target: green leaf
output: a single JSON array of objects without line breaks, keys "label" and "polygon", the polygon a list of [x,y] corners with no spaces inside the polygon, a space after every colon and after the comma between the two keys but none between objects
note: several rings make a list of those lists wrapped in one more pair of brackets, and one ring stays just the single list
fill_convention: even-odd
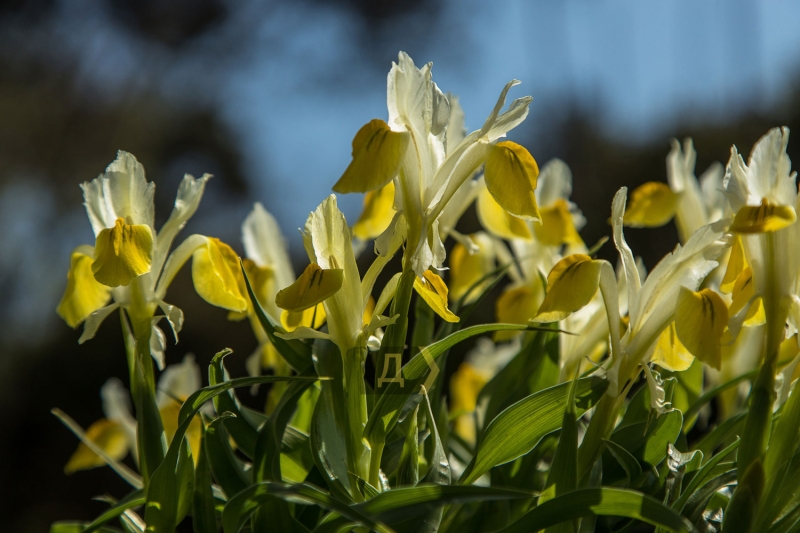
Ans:
[{"label": "green leaf", "polygon": [[741,382],[751,380],[757,376],[759,370],[755,370],[736,377],[705,392],[685,411],[684,416],[686,419],[690,419],[697,415],[703,407],[721,393],[741,383]]},{"label": "green leaf", "polygon": [[212,474],[226,495],[230,496],[242,490],[252,482],[251,470],[246,469],[245,463],[239,458],[231,447],[229,442],[230,436],[226,429],[224,422],[231,419],[232,414],[226,412],[209,424],[206,429],[206,451]]},{"label": "green leaf", "polygon": [[630,484],[633,485],[642,473],[642,469],[638,460],[623,447],[616,443],[610,440],[604,440],[607,449],[612,456],[623,469]]},{"label": "green leaf", "polygon": [[153,474],[148,486],[147,499],[145,510],[145,520],[148,525],[148,530],[155,533],[172,532],[176,524],[177,512],[177,488],[176,471],[180,450],[186,432],[193,419],[205,402],[211,400],[216,396],[236,387],[249,386],[256,384],[283,381],[301,381],[312,382],[320,378],[312,378],[297,376],[290,377],[284,376],[261,376],[248,378],[239,378],[223,383],[202,388],[190,395],[181,407],[178,418],[179,424],[167,453],[160,465]]},{"label": "green leaf", "polygon": [[177,503],[176,524],[179,524],[187,514],[191,506],[194,487],[194,463],[191,448],[188,443],[188,439],[183,439],[180,451],[176,472]]},{"label": "green leaf", "polygon": [[704,436],[693,447],[703,452],[704,456],[711,456],[718,447],[730,439],[737,438],[745,419],[746,413],[740,413],[730,418],[725,420]]},{"label": "green leaf", "polygon": [[264,310],[257,298],[253,290],[243,265],[240,265],[246,283],[248,294],[252,303],[256,316],[271,342],[279,353],[294,370],[298,373],[302,373],[313,366],[311,354],[311,347],[302,341],[298,340],[286,340],[281,338],[276,335],[278,326]]},{"label": "green leaf", "polygon": [[405,433],[405,437],[397,471],[396,485],[399,487],[416,485],[419,479],[419,452],[417,424],[417,418],[419,406],[418,404],[412,412],[408,414],[403,422],[399,424],[401,432]]},{"label": "green leaf", "polygon": [[516,522],[501,530],[501,533],[526,533],[543,529],[559,523],[583,517],[600,515],[624,517],[642,521],[654,526],[665,528],[674,531],[691,531],[691,524],[686,521],[677,513],[653,498],[636,491],[604,487],[600,488],[581,489],[555,498],[535,508]]},{"label": "green leaf", "polygon": [[111,520],[117,518],[127,510],[143,505],[145,501],[144,491],[140,489],[131,493],[122,500],[114,505],[85,527],[82,531],[85,533],[91,533],[95,531],[101,531],[103,526]]},{"label": "green leaf", "polygon": [[281,451],[280,462],[281,473],[284,481],[299,483],[304,481],[315,465],[310,443],[309,435],[305,434],[291,426],[288,426],[284,435]]},{"label": "green leaf", "polygon": [[701,486],[709,477],[714,468],[726,457],[732,453],[738,448],[740,440],[737,438],[734,442],[711,458],[693,477],[682,493],[680,498],[672,505],[674,510],[681,512],[689,499]]},{"label": "green leaf", "polygon": [[403,487],[384,492],[368,501],[353,507],[365,514],[387,522],[413,517],[445,505],[452,505],[473,502],[495,501],[519,499],[528,499],[534,496],[533,492],[498,488],[494,487],[467,486],[425,485],[419,485],[415,487]]},{"label": "green leaf", "polygon": [[[561,409],[567,398],[569,383],[563,383],[528,396],[503,411],[488,426],[472,461],[460,479],[458,484],[471,484],[491,468],[511,461],[530,452],[543,437],[559,428],[562,420]],[[580,416],[601,398],[608,384],[606,380],[595,377],[579,379],[575,394],[577,405],[576,416]]]},{"label": "green leaf", "polygon": [[698,522],[702,516],[702,514],[711,498],[721,489],[736,482],[736,469],[731,469],[723,473],[710,479],[696,490],[692,492],[685,505],[682,514],[687,517],[694,523]]},{"label": "green leaf", "polygon": [[374,407],[364,431],[364,437],[372,447],[374,459],[378,460],[387,434],[395,425],[400,412],[409,397],[413,394],[417,394],[432,368],[431,362],[436,363],[439,358],[451,348],[461,342],[474,336],[494,331],[508,330],[513,331],[521,331],[529,328],[527,326],[514,324],[488,324],[469,327],[454,333],[443,339],[425,347],[408,362],[402,369],[403,384],[394,381],[383,387],[384,391]]},{"label": "green leaf", "polygon": [[577,459],[578,437],[577,417],[575,409],[575,394],[577,383],[577,377],[571,381],[564,412],[558,445],[547,478],[544,490],[539,498],[539,505],[553,498],[575,490],[577,483]]},{"label": "green leaf", "polygon": [[618,429],[612,434],[610,439],[630,452],[641,463],[646,466],[655,467],[663,461],[667,453],[667,445],[675,442],[682,429],[682,416],[679,411],[674,410],[661,415],[653,422],[640,422]]},{"label": "green leaf", "polygon": [[374,520],[353,507],[312,486],[301,484],[292,485],[272,482],[262,482],[249,487],[229,500],[223,511],[222,518],[224,533],[238,533],[252,514],[273,497],[277,497],[293,503],[317,505],[334,512],[338,513],[352,522],[371,528],[381,533],[392,533],[392,530],[382,523]]},{"label": "green leaf", "polygon": [[[81,522],[65,521],[60,521],[52,524],[49,533],[83,533],[86,524]],[[116,533],[115,530],[101,527],[95,530],[100,533]]]},{"label": "green leaf", "polygon": [[195,533],[216,533],[217,529],[214,499],[211,486],[213,481],[207,451],[207,434],[205,428],[203,428],[199,455],[195,472],[195,478],[194,489],[192,495],[192,522]]}]

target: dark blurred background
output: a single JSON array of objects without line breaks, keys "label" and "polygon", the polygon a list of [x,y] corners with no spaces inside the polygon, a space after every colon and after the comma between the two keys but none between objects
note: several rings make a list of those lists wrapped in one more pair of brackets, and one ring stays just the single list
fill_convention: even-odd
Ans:
[{"label": "dark blurred background", "polygon": [[[606,222],[616,188],[664,179],[669,137],[693,135],[698,152],[698,175],[713,161],[726,162],[733,142],[745,153],[770,126],[796,124],[800,107],[796,92],[800,65],[800,3],[747,0],[648,2],[479,0],[305,0],[260,2],[239,0],[10,0],[0,3],[0,411],[0,512],[4,531],[44,532],[55,519],[93,519],[106,505],[90,499],[101,494],[124,495],[125,485],[106,468],[65,476],[62,470],[77,441],[48,411],[59,406],[85,427],[102,416],[99,389],[107,377],[127,375],[118,319],[113,314],[93,340],[79,347],[80,331],[71,331],[53,312],[63,290],[71,248],[93,241],[78,185],[100,173],[121,148],[135,153],[156,185],[157,226],[167,218],[182,174],[214,173],[199,211],[185,230],[220,237],[241,252],[239,226],[255,200],[277,215],[299,268],[306,263],[296,229],[327,193],[349,161],[351,136],[370,118],[386,116],[385,77],[399,49],[409,52],[418,65],[434,60],[434,78],[443,90],[459,94],[470,128],[480,127],[508,79],[523,80],[511,96],[534,95],[530,116],[512,135],[542,163],[555,156],[564,159],[574,171],[574,198],[589,220],[583,236],[590,244],[609,232]],[[203,366],[217,350],[227,346],[236,351],[227,361],[234,375],[244,374],[243,360],[256,346],[247,324],[227,322],[225,312],[205,305],[193,291],[187,268],[170,288],[169,301],[187,311],[181,343],[167,350],[169,364],[192,351]],[[631,247],[651,266],[678,241],[672,224],[658,230],[628,231]],[[350,221],[357,216],[361,199],[356,196],[339,199]],[[464,231],[478,229],[472,210],[462,222]],[[789,147],[797,161],[797,141]],[[614,258],[608,244],[602,254]]]}]

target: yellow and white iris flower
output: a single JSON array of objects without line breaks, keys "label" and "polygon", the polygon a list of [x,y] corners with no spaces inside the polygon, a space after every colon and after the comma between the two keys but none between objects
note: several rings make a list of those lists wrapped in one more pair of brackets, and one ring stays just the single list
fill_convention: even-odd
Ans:
[{"label": "yellow and white iris flower", "polygon": [[611,346],[611,357],[607,375],[611,383],[608,393],[616,397],[623,392],[639,367],[655,356],[658,364],[670,370],[682,370],[691,365],[693,355],[714,367],[719,367],[721,340],[728,321],[727,307],[719,295],[707,289],[697,290],[706,276],[718,264],[716,260],[728,245],[721,223],[704,226],[694,233],[684,247],[678,245],[674,251],[663,258],[644,281],[622,232],[627,192],[623,187],[615,196],[612,207],[613,236],[623,267],[627,297],[628,323],[625,333],[620,332],[624,316],[620,312],[617,283],[611,266],[607,261],[595,260],[581,254],[574,254],[561,260],[549,274],[547,294],[534,321],[549,322],[563,319],[592,301],[599,286],[607,312]]},{"label": "yellow and white iris flower", "polygon": [[197,179],[187,174],[180,185],[172,213],[159,232],[154,227],[154,184],[146,181],[143,167],[133,155],[120,150],[117,157],[99,177],[82,185],[85,206],[96,238],[95,246],[81,245],[72,252],[67,287],[57,309],[58,313],[72,328],[86,322],[79,343],[93,338],[101,322],[117,308],[124,308],[130,317],[137,339],[148,338],[150,351],[161,369],[164,365],[165,336],[157,324],[162,316],[153,316],[159,307],[169,322],[176,338],[183,324],[183,311],[163,301],[170,282],[189,258],[193,258],[192,276],[197,293],[211,304],[234,311],[244,311],[247,307],[247,295],[243,292],[238,258],[231,248],[217,239],[200,235],[191,235],[169,255],[170,249],[176,236],[196,210],[210,175]]},{"label": "yellow and white iris flower", "polygon": [[[334,195],[330,195],[308,217],[303,233],[303,241],[305,249],[311,262],[297,280],[277,293],[274,304],[291,313],[302,313],[320,304],[324,307],[329,332],[316,331],[308,324],[298,326],[282,336],[286,338],[326,338],[334,342],[339,348],[343,357],[355,350],[361,354],[366,347],[370,337],[377,329],[393,322],[396,318],[381,316],[394,294],[398,276],[392,279],[384,289],[375,306],[371,305],[370,298],[376,278],[386,261],[379,257],[361,281],[352,246],[352,234],[344,215],[339,209]],[[396,250],[401,243],[395,242],[390,246]]]},{"label": "yellow and white iris flower", "polygon": [[[401,52],[388,77],[387,101],[389,114],[388,123],[376,118],[360,129],[353,141],[353,160],[333,188],[337,192],[343,193],[380,191],[392,181],[395,190],[394,207],[397,212],[386,231],[390,234],[403,230],[411,267],[420,279],[429,267],[440,268],[446,255],[438,226],[440,215],[462,186],[485,163],[485,180],[490,193],[508,212],[526,219],[541,219],[534,194],[539,171],[535,161],[525,148],[511,141],[496,142],[527,117],[530,96],[515,100],[506,112],[501,113],[508,90],[519,82],[515,80],[505,86],[495,107],[481,129],[471,133],[455,144],[448,137],[448,127],[459,122],[451,122],[451,103],[431,79],[431,63],[419,69],[408,55]],[[384,254],[386,238],[375,243],[379,253]]]},{"label": "yellow and white iris flower", "polygon": [[[93,423],[86,431],[86,436],[98,446],[113,460],[122,460],[130,453],[137,454],[136,433],[136,421],[130,412],[130,395],[118,379],[112,378],[107,381],[101,389],[102,406],[105,417]],[[181,363],[168,366],[159,378],[156,400],[168,444],[172,439],[178,427],[178,417],[181,405],[189,396],[201,387],[201,378],[200,369],[191,355],[186,355]],[[64,469],[68,474],[105,465],[105,460],[81,442]],[[198,458],[202,429],[202,423],[199,416],[193,419],[186,434],[195,462]]]}]

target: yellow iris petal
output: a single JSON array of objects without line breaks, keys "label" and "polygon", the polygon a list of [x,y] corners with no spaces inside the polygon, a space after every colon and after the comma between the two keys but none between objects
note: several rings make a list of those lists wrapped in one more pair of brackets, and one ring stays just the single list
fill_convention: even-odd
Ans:
[{"label": "yellow iris petal", "polygon": [[366,192],[378,189],[385,185],[397,175],[399,168],[410,142],[410,133],[392,131],[384,121],[375,118],[360,129],[353,140],[352,147],[353,160],[333,188],[337,193]]},{"label": "yellow iris petal", "polygon": [[482,225],[486,230],[499,237],[506,239],[521,239],[530,240],[532,236],[527,224],[524,220],[510,214],[498,203],[487,189],[483,188],[478,196],[477,203],[477,214]]},{"label": "yellow iris petal", "polygon": [[486,376],[481,373],[468,363],[462,363],[450,379],[450,414],[455,417],[454,430],[457,434],[468,442],[474,442],[476,437],[475,419],[470,415],[476,408],[477,398],[480,392],[487,382]]},{"label": "yellow iris petal", "polygon": [[759,206],[744,206],[737,212],[730,229],[731,231],[739,233],[763,233],[777,231],[793,224],[797,218],[796,213],[794,208],[790,206],[776,205],[763,198]]},{"label": "yellow iris petal", "polygon": [[669,222],[675,216],[679,195],[673,192],[667,184],[659,182],[647,182],[633,190],[624,217],[624,225],[632,227],[659,227]]},{"label": "yellow iris petal", "polygon": [[248,296],[243,289],[244,282],[237,254],[229,246],[218,239],[208,237],[205,244],[193,252],[192,276],[194,285],[197,293],[210,304],[232,311],[243,312],[248,309],[249,301]]},{"label": "yellow iris petal", "polygon": [[313,329],[317,329],[325,323],[327,316],[323,304],[321,303],[305,309],[301,311],[291,311],[283,310],[280,318],[282,327],[288,332],[294,331],[297,327],[308,327]]},{"label": "yellow iris petal", "polygon": [[370,295],[368,299],[362,315],[362,325],[367,326],[370,322],[374,314],[376,306],[376,302],[374,298]]},{"label": "yellow iris petal", "polygon": [[748,266],[744,252],[741,236],[735,234],[733,244],[730,251],[725,274],[720,284],[720,291],[725,294],[730,294],[733,290],[736,282],[740,275]]},{"label": "yellow iris petal", "polygon": [[682,286],[678,297],[675,315],[675,324],[677,336],[690,353],[711,367],[719,369],[721,364],[721,338],[726,328],[729,316],[727,306],[719,295],[708,289],[695,292]]},{"label": "yellow iris petal", "polygon": [[673,321],[661,334],[658,339],[651,360],[654,363],[669,371],[683,371],[689,368],[694,360],[694,357],[681,342],[677,335],[675,324]]},{"label": "yellow iris petal", "polygon": [[538,322],[553,322],[561,320],[588,304],[597,292],[599,285],[601,262],[593,260],[588,256],[583,254],[572,254],[559,261],[553,268],[548,276],[547,293],[536,315],[532,320]]},{"label": "yellow iris petal", "polygon": [[[179,414],[182,403],[186,398],[182,398],[180,403],[178,400],[170,400],[170,402],[159,410],[161,417],[163,427],[168,444],[171,443],[178,427]],[[201,441],[202,427],[202,423],[200,417],[195,415],[191,422],[185,434],[192,452],[195,465],[198,461]]]},{"label": "yellow iris petal", "polygon": [[731,295],[732,301],[729,310],[729,315],[733,316],[738,314],[743,310],[745,306],[750,305],[743,325],[748,326],[757,326],[766,323],[766,318],[764,306],[760,297],[753,300],[755,293],[755,287],[753,281],[753,273],[751,267],[746,267],[740,274],[734,284]]},{"label": "yellow iris petal", "polygon": [[[494,255],[491,241],[486,234],[478,234],[471,237],[473,243],[477,244],[477,251],[471,254],[469,250],[460,242],[456,243],[449,255],[450,276],[449,295],[452,301],[456,301],[463,297],[470,288],[494,269]],[[473,301],[481,294],[483,287],[491,281],[487,279],[470,294],[467,302]]]},{"label": "yellow iris petal", "polygon": [[[101,419],[91,425],[86,432],[86,436],[114,459],[119,460],[123,459],[128,453],[129,445],[125,431],[119,423],[105,419]],[[70,474],[80,470],[95,468],[106,464],[103,459],[84,444],[80,443],[64,468],[65,474]]]},{"label": "yellow iris petal", "polygon": [[[253,261],[249,259],[243,259],[242,262],[245,272],[258,301],[263,305],[266,305],[268,296],[272,291],[272,286],[274,282],[274,272],[272,268],[259,266]],[[247,317],[248,313],[252,313],[252,304],[248,294],[247,301],[248,307],[247,311],[242,312],[236,311],[230,311],[227,319],[236,321],[241,320]],[[247,289],[244,283],[244,278],[241,278],[240,294],[247,295]]]},{"label": "yellow iris petal", "polygon": [[485,165],[484,175],[487,188],[491,194],[504,209],[515,216],[527,219],[541,220],[541,215],[538,208],[534,192],[536,188],[539,171],[536,161],[524,147],[510,141],[504,141],[492,146],[489,151]]},{"label": "yellow iris petal", "polygon": [[583,242],[574,225],[572,217],[567,202],[563,199],[558,199],[549,205],[540,209],[542,224],[534,228],[534,232],[537,240],[546,245],[555,246],[566,244],[578,244]]},{"label": "yellow iris petal", "polygon": [[310,263],[302,275],[291,285],[279,291],[276,296],[275,302],[278,307],[291,311],[299,312],[315,306],[339,291],[343,282],[343,269],[323,269],[316,264]]},{"label": "yellow iris petal", "polygon": [[67,275],[67,286],[56,311],[72,329],[82,322],[93,312],[107,304],[111,296],[109,287],[100,283],[96,280],[92,271],[92,257],[76,251],[71,254],[70,268]]},{"label": "yellow iris petal", "polygon": [[353,232],[356,237],[363,240],[374,239],[383,233],[388,227],[394,217],[395,211],[393,206],[395,191],[394,182],[390,181],[389,183],[377,190],[365,193],[363,210],[359,218],[353,226]]},{"label": "yellow iris petal", "polygon": [[432,271],[428,270],[423,273],[423,278],[415,277],[414,286],[416,291],[433,310],[435,312],[446,321],[454,323],[460,320],[448,307],[448,288],[442,279]]},{"label": "yellow iris petal", "polygon": [[141,224],[126,224],[122,218],[118,218],[114,227],[104,229],[97,235],[92,270],[97,281],[110,287],[126,286],[135,278],[150,271],[153,249],[153,234],[149,226]]}]

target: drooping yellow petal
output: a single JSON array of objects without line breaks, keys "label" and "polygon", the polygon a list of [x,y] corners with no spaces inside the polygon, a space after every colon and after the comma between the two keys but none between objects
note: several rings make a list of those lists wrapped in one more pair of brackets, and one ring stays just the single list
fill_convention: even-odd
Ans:
[{"label": "drooping yellow petal", "polygon": [[675,216],[679,195],[671,190],[668,184],[659,182],[646,182],[632,191],[628,205],[624,215],[624,225],[631,227],[659,227],[669,222]]},{"label": "drooping yellow petal", "polygon": [[362,127],[358,132],[352,142],[352,152],[353,160],[333,188],[337,193],[368,192],[383,187],[395,177],[409,144],[411,136],[408,132],[395,132],[382,120],[374,119]]},{"label": "drooping yellow petal", "polygon": [[237,254],[226,244],[216,238],[207,237],[204,246],[198,247],[193,253],[192,276],[196,292],[210,304],[232,311],[244,312],[248,309],[249,298],[244,289],[244,282]]},{"label": "drooping yellow petal", "polygon": [[89,256],[76,250],[71,254],[70,266],[67,276],[67,286],[60,302],[56,310],[58,314],[70,327],[74,328],[82,322],[93,312],[107,304],[111,296],[109,287],[98,282],[95,278],[91,268],[93,259]]},{"label": "drooping yellow petal", "polygon": [[658,339],[650,361],[669,371],[683,371],[689,368],[694,360],[694,357],[685,347],[677,336],[674,320],[661,334]]},{"label": "drooping yellow petal", "polygon": [[[92,424],[86,432],[86,436],[114,459],[121,460],[127,455],[129,448],[128,440],[124,430],[120,424],[114,421],[106,419],[101,419]],[[70,474],[80,470],[95,468],[106,464],[103,459],[84,444],[80,443],[64,468],[65,474]]]},{"label": "drooping yellow petal", "polygon": [[476,409],[477,399],[479,393],[487,382],[487,378],[484,374],[480,372],[471,364],[464,361],[453,374],[450,381],[450,412],[453,416],[472,412]]},{"label": "drooping yellow petal", "polygon": [[582,254],[572,254],[559,261],[553,268],[548,276],[547,293],[536,315],[532,320],[538,322],[553,322],[561,320],[588,304],[597,292],[602,262],[593,260],[589,256]]},{"label": "drooping yellow petal", "polygon": [[[159,410],[161,417],[163,427],[168,444],[171,443],[178,427],[179,414],[182,403],[186,398],[178,398],[170,402]],[[190,424],[185,434],[192,452],[193,457],[195,464],[198,462],[201,441],[202,427],[202,422],[199,415],[195,415]]]},{"label": "drooping yellow petal", "polygon": [[738,235],[734,235],[733,243],[728,260],[725,274],[720,284],[720,291],[724,294],[730,294],[733,290],[735,284],[740,275],[748,266],[742,243],[742,238]]},{"label": "drooping yellow petal", "polygon": [[487,382],[487,377],[467,362],[461,364],[451,377],[450,384],[450,415],[455,417],[454,430],[457,434],[468,442],[474,442],[476,435],[475,420],[470,414],[475,411],[478,395]]},{"label": "drooping yellow petal", "polygon": [[365,326],[369,324],[373,317],[376,306],[376,302],[372,295],[370,295],[367,300],[362,317],[362,324]]},{"label": "drooping yellow petal", "polygon": [[291,311],[283,310],[280,318],[281,324],[287,332],[291,332],[300,327],[308,327],[313,329],[317,329],[325,323],[327,316],[323,304],[320,303],[316,305],[300,311]]},{"label": "drooping yellow petal", "polygon": [[729,310],[729,315],[733,316],[738,314],[743,310],[745,306],[750,305],[743,325],[748,327],[761,325],[766,322],[766,317],[762,299],[759,297],[753,300],[755,293],[755,285],[753,281],[753,274],[752,269],[748,266],[742,271],[734,284],[731,294],[732,300]]},{"label": "drooping yellow petal", "polygon": [[[473,243],[477,246],[477,250],[472,254],[461,242],[457,242],[449,255],[450,276],[449,295],[452,301],[458,301],[475,284],[493,270],[495,264],[493,244],[490,238],[484,232],[469,236]],[[469,295],[468,302],[473,301],[481,294],[483,287],[491,281],[487,279]]]},{"label": "drooping yellow petal", "polygon": [[540,209],[542,224],[534,227],[534,232],[537,240],[546,245],[555,246],[566,244],[578,244],[583,242],[574,225],[568,203],[563,199],[560,198],[551,204]]},{"label": "drooping yellow petal", "polygon": [[482,225],[486,230],[499,237],[506,239],[513,239],[517,238],[529,240],[532,236],[527,224],[524,220],[512,215],[508,212],[498,203],[487,189],[483,188],[478,196],[477,207],[477,211],[479,219]]},{"label": "drooping yellow petal", "polygon": [[[250,259],[243,259],[242,262],[245,272],[258,301],[263,306],[268,305],[268,297],[273,291],[273,286],[275,281],[274,270],[270,267],[263,267],[258,265]],[[231,311],[228,314],[228,320],[237,321],[246,318],[248,314],[253,313],[252,304],[248,295],[247,299],[248,308],[245,312]],[[242,284],[239,289],[242,295],[247,295],[247,289],[244,283],[244,278],[241,278]]]},{"label": "drooping yellow petal", "polygon": [[150,271],[153,251],[153,236],[151,228],[144,224],[126,224],[122,218],[118,218],[114,227],[104,229],[97,235],[92,266],[92,270],[97,281],[111,287],[123,286],[127,285],[135,278]]},{"label": "drooping yellow petal", "polygon": [[363,240],[374,239],[383,233],[388,227],[394,217],[395,211],[393,206],[394,202],[395,189],[393,181],[389,181],[386,185],[377,190],[365,193],[363,210],[359,218],[353,226],[353,232],[356,237]]},{"label": "drooping yellow petal", "polygon": [[789,226],[796,222],[797,218],[795,210],[792,206],[780,205],[773,204],[766,198],[762,198],[760,206],[745,206],[739,209],[730,228],[731,231],[739,233],[760,233],[773,232]]},{"label": "drooping yellow petal", "polygon": [[448,289],[442,278],[430,270],[426,270],[423,275],[423,278],[416,277],[414,283],[414,287],[416,291],[433,310],[435,312],[446,321],[454,323],[460,320],[448,307]]},{"label": "drooping yellow petal", "polygon": [[506,141],[495,144],[490,148],[486,161],[484,173],[487,188],[498,203],[507,211],[516,216],[531,220],[541,220],[541,215],[538,208],[534,192],[536,188],[539,171],[538,165],[527,149],[511,141]]},{"label": "drooping yellow petal", "polygon": [[690,353],[711,367],[719,369],[721,364],[721,338],[726,328],[729,316],[727,307],[721,297],[710,289],[702,289],[699,293],[685,287],[681,287],[678,297],[675,314],[675,324],[677,336]]},{"label": "drooping yellow petal", "polygon": [[[506,291],[496,300],[496,318],[499,323],[528,324],[529,320],[534,317],[543,299],[543,289],[536,290],[536,286],[524,285]],[[520,332],[512,331],[498,331],[492,336],[496,342],[508,340],[517,336]]]},{"label": "drooping yellow petal", "polygon": [[306,268],[302,275],[291,285],[279,291],[276,296],[275,302],[278,307],[291,311],[299,312],[315,306],[339,291],[343,282],[343,269],[323,269],[314,263],[310,263]]}]

